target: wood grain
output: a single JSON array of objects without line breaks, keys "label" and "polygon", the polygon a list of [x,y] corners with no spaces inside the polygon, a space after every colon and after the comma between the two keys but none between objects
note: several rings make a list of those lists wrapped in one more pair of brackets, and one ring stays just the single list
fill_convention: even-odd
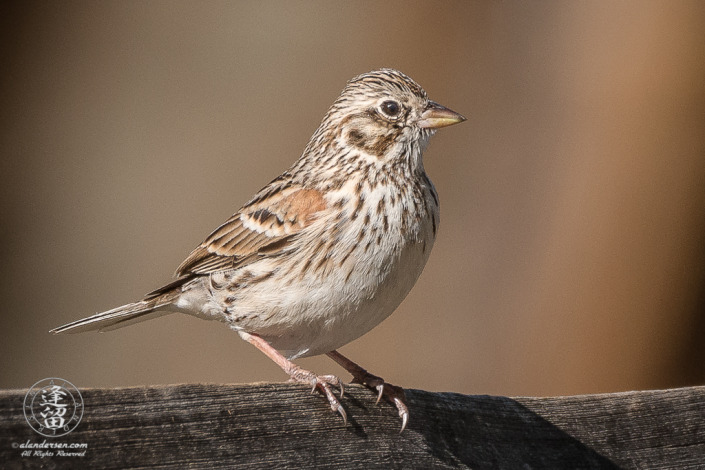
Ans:
[{"label": "wood grain", "polygon": [[[45,438],[33,432],[24,419],[22,406],[26,390],[0,390],[0,460],[3,468],[399,468],[551,469],[566,468],[705,469],[705,387],[554,398],[513,398],[406,390],[411,416],[408,428],[399,435],[400,421],[393,407],[385,402],[375,407],[373,393],[361,386],[349,385],[343,401],[349,416],[347,427],[328,407],[326,401],[299,384],[260,384],[242,385],[208,385],[198,384],[108,389],[81,389],[85,405],[84,417],[76,430],[61,438]],[[89,446],[84,457],[22,457],[14,443],[43,442],[86,442]]]}]

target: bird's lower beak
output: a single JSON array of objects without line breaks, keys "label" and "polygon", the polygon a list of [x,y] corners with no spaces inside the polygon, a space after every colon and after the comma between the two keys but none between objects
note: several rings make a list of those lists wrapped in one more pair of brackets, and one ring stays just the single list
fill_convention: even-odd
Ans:
[{"label": "bird's lower beak", "polygon": [[466,120],[465,117],[433,101],[429,101],[424,111],[421,115],[421,119],[417,123],[420,128],[436,129],[448,126],[462,122]]}]

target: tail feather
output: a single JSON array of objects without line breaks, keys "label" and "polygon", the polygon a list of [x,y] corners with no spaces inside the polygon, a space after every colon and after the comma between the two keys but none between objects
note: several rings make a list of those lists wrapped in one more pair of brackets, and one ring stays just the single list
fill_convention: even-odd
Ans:
[{"label": "tail feather", "polygon": [[167,300],[159,297],[125,305],[79,320],[75,321],[49,331],[54,334],[67,333],[78,333],[88,331],[97,330],[101,332],[108,331],[161,316],[172,312],[165,311],[164,308],[172,304]]}]

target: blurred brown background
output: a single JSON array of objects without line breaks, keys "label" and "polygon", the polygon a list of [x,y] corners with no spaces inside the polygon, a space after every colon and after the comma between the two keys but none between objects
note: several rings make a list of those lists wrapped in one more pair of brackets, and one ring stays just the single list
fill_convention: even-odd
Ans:
[{"label": "blurred brown background", "polygon": [[[256,191],[296,160],[318,123],[349,77],[381,66],[396,67],[417,80],[434,99],[466,115],[469,122],[438,132],[425,156],[426,168],[441,195],[442,225],[431,259],[415,289],[391,318],[341,351],[395,384],[432,390],[511,395],[579,394],[705,383],[705,39],[705,2],[415,2],[82,2],[2,3],[0,247],[1,251],[0,388],[27,388],[44,377],[59,376],[81,387],[200,382],[224,383],[286,380],[279,368],[221,324],[176,315],[105,334],[49,336],[52,327],[134,300],[165,282],[187,253]],[[320,373],[345,374],[327,358],[299,361]]]}]

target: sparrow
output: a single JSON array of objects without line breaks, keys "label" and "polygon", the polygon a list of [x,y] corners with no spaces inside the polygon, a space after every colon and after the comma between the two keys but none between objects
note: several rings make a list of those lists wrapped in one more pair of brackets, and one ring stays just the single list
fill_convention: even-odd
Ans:
[{"label": "sparrow", "polygon": [[355,382],[366,385],[396,406],[404,429],[410,416],[402,388],[386,383],[335,350],[373,329],[395,310],[414,286],[428,259],[439,227],[439,198],[424,169],[422,155],[435,130],[464,121],[465,117],[429,99],[425,91],[411,78],[396,70],[386,68],[359,75],[350,80],[328,111],[299,158],[292,167],[273,180],[198,245],[176,270],[176,280],[134,302],[58,327],[51,333],[74,333],[92,330],[107,331],[171,313],[184,313],[205,319],[222,321],[280,366],[292,381],[306,383],[322,392],[333,410],[347,422],[347,415],[334,390],[343,398],[344,383],[335,375],[318,375],[291,362],[296,358],[325,354],[351,373]]}]

